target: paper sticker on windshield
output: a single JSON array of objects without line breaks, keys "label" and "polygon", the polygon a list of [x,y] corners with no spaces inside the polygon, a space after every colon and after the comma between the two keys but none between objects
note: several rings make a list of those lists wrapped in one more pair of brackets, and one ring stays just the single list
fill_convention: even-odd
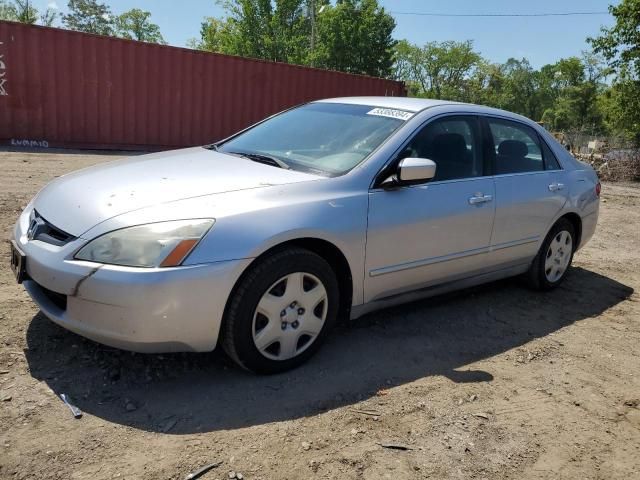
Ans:
[{"label": "paper sticker on windshield", "polygon": [[387,117],[394,118],[405,121],[411,118],[414,114],[414,113],[401,110],[386,108],[376,108],[366,113],[369,115],[382,116]]}]

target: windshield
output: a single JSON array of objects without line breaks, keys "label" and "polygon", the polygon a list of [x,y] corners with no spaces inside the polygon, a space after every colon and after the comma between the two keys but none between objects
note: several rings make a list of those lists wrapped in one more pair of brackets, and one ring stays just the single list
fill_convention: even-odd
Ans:
[{"label": "windshield", "polygon": [[411,117],[412,113],[395,109],[377,108],[373,106],[326,103],[311,103],[283,113],[258,125],[226,142],[217,146],[218,151],[230,153],[260,155],[283,161],[290,169],[314,172],[331,176],[343,174],[357,165],[392,134],[404,121]]}]

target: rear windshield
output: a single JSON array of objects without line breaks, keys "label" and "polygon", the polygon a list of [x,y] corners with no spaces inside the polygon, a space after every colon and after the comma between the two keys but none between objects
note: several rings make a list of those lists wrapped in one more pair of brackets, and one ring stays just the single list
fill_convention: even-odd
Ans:
[{"label": "rear windshield", "polygon": [[361,162],[411,116],[411,112],[394,109],[380,108],[373,106],[326,103],[312,103],[285,112],[262,123],[226,142],[217,146],[219,151],[229,153],[266,155],[281,160],[294,170],[310,171],[331,176],[340,175],[348,171]]}]

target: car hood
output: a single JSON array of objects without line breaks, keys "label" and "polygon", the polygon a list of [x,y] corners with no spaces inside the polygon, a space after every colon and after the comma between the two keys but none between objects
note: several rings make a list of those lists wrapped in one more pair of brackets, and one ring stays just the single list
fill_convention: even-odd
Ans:
[{"label": "car hood", "polygon": [[75,236],[80,236],[92,227],[110,218],[139,209],[173,201],[214,194],[315,180],[323,177],[311,174],[279,168],[254,162],[249,160],[198,147],[130,158],[91,167],[62,176],[48,184],[35,198],[34,207],[41,216],[58,228]]}]

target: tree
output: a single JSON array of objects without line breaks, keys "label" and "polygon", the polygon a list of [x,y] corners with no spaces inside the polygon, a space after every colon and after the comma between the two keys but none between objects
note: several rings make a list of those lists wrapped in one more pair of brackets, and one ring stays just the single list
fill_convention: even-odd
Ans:
[{"label": "tree", "polygon": [[0,0],[0,20],[17,21],[17,12],[14,4],[6,1],[7,0]]},{"label": "tree", "polygon": [[640,0],[623,0],[618,5],[609,7],[610,12],[616,20],[615,26],[611,28],[603,28],[599,37],[589,39],[593,46],[595,52],[602,54],[616,74],[616,78],[611,89],[603,100],[602,104],[605,108],[605,122],[615,131],[640,143]]},{"label": "tree", "polygon": [[394,79],[406,81],[410,95],[415,96],[454,100],[487,105],[512,111],[536,120],[542,120],[550,129],[565,130],[587,130],[594,133],[602,133],[605,129],[602,104],[600,97],[607,87],[602,81],[608,73],[601,57],[592,53],[584,53],[582,57],[569,57],[535,70],[527,59],[510,59],[502,65],[488,62],[474,49],[471,41],[461,42],[431,42],[421,47],[402,40],[395,47]]},{"label": "tree", "polygon": [[29,24],[34,24],[38,23],[45,26],[52,26],[56,19],[58,14],[53,10],[48,8],[41,16],[30,0],[14,0],[10,2],[5,0],[0,0],[0,19],[14,21]]},{"label": "tree", "polygon": [[379,5],[377,0],[340,0],[334,6],[327,0],[224,0],[222,4],[227,14],[224,19],[206,18],[201,26],[200,39],[192,41],[190,45],[200,49],[222,53],[299,64],[304,64],[348,72],[381,76],[389,76],[392,70],[394,41],[391,36],[396,22]]},{"label": "tree", "polygon": [[50,8],[47,8],[44,13],[40,15],[40,18],[39,23],[44,26],[49,26],[49,27],[53,26],[59,15],[56,11]]},{"label": "tree", "polygon": [[422,54],[426,76],[430,85],[430,89],[436,98],[462,99],[465,83],[481,59],[480,55],[473,50],[473,45],[471,41],[462,42],[446,41],[441,43],[435,42],[427,43],[422,50]]},{"label": "tree", "polygon": [[505,96],[505,103],[502,108],[519,113],[536,120],[541,118],[543,112],[541,106],[537,100],[538,84],[539,77],[526,58],[518,59],[511,58],[502,66],[505,78],[504,92]]},{"label": "tree", "polygon": [[308,41],[310,33],[310,25],[304,0],[236,0],[226,0],[221,3],[228,15],[224,19],[206,18],[201,27],[201,40],[193,43],[196,47],[205,50],[240,56],[293,63],[304,63],[308,54]]},{"label": "tree", "polygon": [[69,0],[68,4],[69,14],[63,15],[63,21],[66,27],[72,30],[102,35],[113,35],[113,21],[111,11],[107,5],[99,3],[95,0]]},{"label": "tree", "polygon": [[32,4],[29,0],[14,0],[17,21],[28,24],[35,24],[38,20],[38,12],[36,8]]},{"label": "tree", "polygon": [[310,57],[310,63],[319,67],[354,73],[383,77],[389,77],[393,71],[395,40],[391,37],[396,24],[394,18],[379,5],[377,0],[340,0],[333,7],[329,4],[323,6],[323,12],[317,16],[317,45]]},{"label": "tree", "polygon": [[212,17],[208,17],[201,23],[200,36],[200,40],[192,39],[188,42],[188,47],[211,52],[233,54],[232,49],[228,44],[231,37],[230,26],[228,22]]},{"label": "tree", "polygon": [[603,116],[604,123],[610,131],[630,140],[634,141],[636,145],[640,144],[640,89],[639,82],[623,77],[614,82],[610,89],[604,91],[600,96],[598,100]]},{"label": "tree", "polygon": [[498,108],[505,108],[508,99],[506,92],[506,79],[503,65],[490,63],[482,58],[478,63],[469,79],[466,83],[466,91],[463,100],[471,103],[480,104],[491,106]]},{"label": "tree", "polygon": [[412,45],[405,41],[401,41],[396,45],[395,54],[395,76],[399,79],[408,80],[418,92],[419,96],[441,99],[460,100],[468,100],[470,84],[470,79],[480,65],[482,58],[474,49],[472,41],[460,42],[451,41],[439,42],[429,42],[422,47]]},{"label": "tree", "polygon": [[159,26],[150,21],[151,13],[140,9],[134,8],[115,17],[114,22],[114,28],[116,36],[127,39],[131,39],[145,42],[165,44],[164,38],[162,37]]},{"label": "tree", "polygon": [[618,6],[610,5],[609,10],[616,20],[616,25],[611,28],[603,28],[599,37],[589,39],[593,46],[595,52],[600,53],[609,61],[611,66],[616,69],[627,68],[635,77],[640,78],[640,0],[623,0]]},{"label": "tree", "polygon": [[395,80],[404,81],[407,87],[409,96],[416,97],[423,97],[427,95],[424,80],[421,50],[419,46],[410,43],[406,40],[401,40],[394,46],[394,57],[393,72],[392,76]]},{"label": "tree", "polygon": [[549,128],[556,130],[581,130],[588,129],[594,133],[602,129],[602,119],[597,103],[597,97],[601,88],[600,80],[604,72],[600,60],[594,55],[585,53],[582,58],[572,57],[560,60],[554,64],[546,65],[540,69],[538,76],[538,89],[537,100],[543,109],[542,120]]}]

